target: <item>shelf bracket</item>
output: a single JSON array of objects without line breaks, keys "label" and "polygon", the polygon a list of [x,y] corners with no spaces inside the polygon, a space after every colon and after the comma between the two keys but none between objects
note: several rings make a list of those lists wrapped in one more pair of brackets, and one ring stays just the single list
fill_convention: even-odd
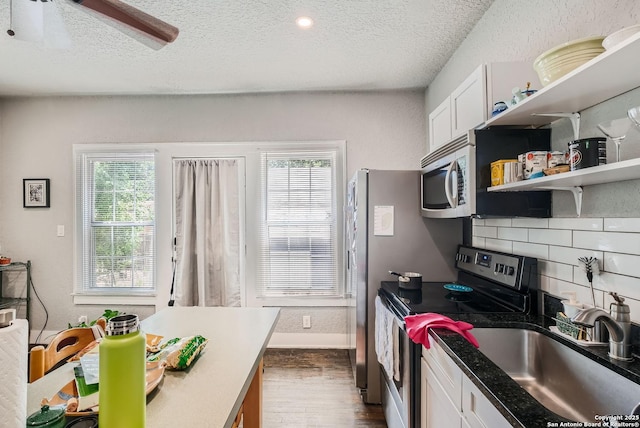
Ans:
[{"label": "shelf bracket", "polygon": [[558,117],[569,118],[571,122],[573,130],[574,136],[574,140],[579,140],[580,122],[580,117],[581,119],[580,113],[576,112],[568,113],[557,112],[559,113],[533,113],[533,115],[537,116]]},{"label": "shelf bracket", "polygon": [[583,189],[581,186],[565,187],[550,186],[548,187],[540,187],[540,189],[549,190],[553,190],[568,191],[573,194],[576,211],[577,216],[580,217],[581,213],[582,203]]}]

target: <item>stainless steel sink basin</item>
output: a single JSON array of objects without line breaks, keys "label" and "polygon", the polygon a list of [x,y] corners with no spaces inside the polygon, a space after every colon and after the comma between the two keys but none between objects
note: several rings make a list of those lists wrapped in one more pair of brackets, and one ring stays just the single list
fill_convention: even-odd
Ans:
[{"label": "stainless steel sink basin", "polygon": [[480,344],[479,350],[544,406],[557,414],[573,421],[584,422],[596,421],[596,415],[629,415],[640,402],[640,386],[557,341],[541,333],[525,329],[493,328],[475,328],[471,331]]}]

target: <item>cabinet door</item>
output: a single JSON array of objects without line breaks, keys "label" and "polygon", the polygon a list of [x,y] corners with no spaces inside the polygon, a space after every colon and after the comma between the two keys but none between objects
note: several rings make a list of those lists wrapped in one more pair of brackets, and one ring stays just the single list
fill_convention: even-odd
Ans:
[{"label": "cabinet door", "polygon": [[451,131],[451,118],[450,97],[447,97],[443,102],[430,113],[428,118],[429,130],[429,151],[432,151],[438,147],[450,141],[452,136]]},{"label": "cabinet door", "polygon": [[439,383],[455,406],[458,411],[462,411],[462,380],[463,374],[461,370],[438,343],[431,339],[431,349],[426,349],[423,345],[422,350],[422,356]]},{"label": "cabinet door", "polygon": [[509,428],[512,426],[473,383],[465,375],[463,378],[463,403],[462,401],[464,419],[469,428]]},{"label": "cabinet door", "polygon": [[438,381],[435,375],[431,370],[422,357],[421,366],[421,395],[422,399],[421,408],[421,419],[420,424],[421,428],[436,428],[449,427],[462,428],[462,417],[450,399],[442,386]]},{"label": "cabinet door", "polygon": [[487,119],[486,102],[486,77],[485,66],[481,65],[451,93],[451,118],[452,138],[456,138],[469,130],[474,128],[481,124]]}]

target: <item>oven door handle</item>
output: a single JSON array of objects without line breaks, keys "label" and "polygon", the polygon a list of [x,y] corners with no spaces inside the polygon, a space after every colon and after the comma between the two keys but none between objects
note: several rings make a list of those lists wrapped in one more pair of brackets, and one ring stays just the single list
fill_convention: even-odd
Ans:
[{"label": "oven door handle", "polygon": [[[457,186],[452,186],[453,179],[457,182],[457,161],[453,160],[450,164],[447,170],[445,177],[445,195],[448,201],[452,208],[456,208],[458,204],[457,197]],[[453,190],[456,190],[454,195]]]}]

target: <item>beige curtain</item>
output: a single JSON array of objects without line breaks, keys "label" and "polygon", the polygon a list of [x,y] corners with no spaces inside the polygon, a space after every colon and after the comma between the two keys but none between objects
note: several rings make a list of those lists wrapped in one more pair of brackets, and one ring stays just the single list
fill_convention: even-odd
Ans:
[{"label": "beige curtain", "polygon": [[231,159],[191,159],[175,161],[174,166],[176,225],[176,273],[175,296],[176,304],[183,306],[240,306],[240,226],[239,203],[238,161]]}]

